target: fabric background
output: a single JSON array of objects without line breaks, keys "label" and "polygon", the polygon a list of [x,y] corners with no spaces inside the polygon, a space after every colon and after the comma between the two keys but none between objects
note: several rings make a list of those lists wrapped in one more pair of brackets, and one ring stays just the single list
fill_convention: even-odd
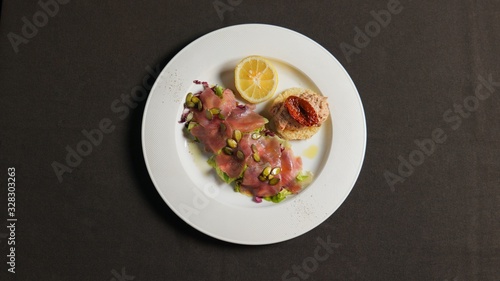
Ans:
[{"label": "fabric background", "polygon": [[[1,105],[0,122],[0,218],[7,226],[7,167],[16,167],[16,274],[8,273],[8,229],[0,226],[0,280],[425,280],[500,280],[500,114],[500,58],[500,1],[399,1],[265,1],[261,0],[179,1],[20,1],[1,1],[0,78]],[[358,180],[346,201],[327,221],[304,235],[282,243],[264,246],[241,246],[218,241],[195,230],[175,215],[159,196],[148,175],[142,156],[140,133],[145,102],[138,103],[121,121],[110,109],[111,104],[140,83],[148,73],[146,67],[161,69],[179,51],[196,38],[220,28],[241,23],[264,23],[282,26],[304,34],[321,44],[341,62],[355,83],[364,105],[368,134],[365,162]],[[97,128],[102,118],[109,118],[116,127],[60,182],[51,166],[54,161],[64,163],[68,146],[75,147],[84,137],[81,131]],[[398,167],[420,148],[416,143],[432,137],[437,128],[441,141],[424,161],[391,185],[385,176],[389,173],[401,176]],[[356,47],[356,27],[364,31],[380,10],[388,10],[388,6],[399,10],[366,42]],[[337,246],[321,262],[315,257],[318,239],[329,240]],[[40,3],[57,3],[58,10],[44,22]],[[36,34],[25,30],[31,38],[23,36],[24,19],[39,22]],[[12,34],[24,37],[23,43],[11,44]],[[478,84],[486,98],[474,99]],[[345,45],[358,49],[347,55]]]}]

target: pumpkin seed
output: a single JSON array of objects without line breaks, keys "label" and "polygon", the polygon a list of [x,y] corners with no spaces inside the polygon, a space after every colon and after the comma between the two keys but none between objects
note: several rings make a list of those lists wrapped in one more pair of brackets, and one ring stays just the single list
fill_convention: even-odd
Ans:
[{"label": "pumpkin seed", "polygon": [[254,144],[252,144],[251,147],[252,152],[253,152],[257,154],[258,153],[257,146]]},{"label": "pumpkin seed", "polygon": [[268,167],[264,168],[261,174],[266,177],[270,174],[272,168],[270,167],[272,166],[266,166]]},{"label": "pumpkin seed", "polygon": [[219,113],[218,116],[219,119],[224,120],[225,120],[226,117],[221,113]]},{"label": "pumpkin seed", "polygon": [[270,180],[274,178],[274,175],[271,174],[267,176],[267,179]]},{"label": "pumpkin seed", "polygon": [[200,112],[203,108],[203,105],[201,101],[197,103],[197,108]]},{"label": "pumpkin seed", "polygon": [[196,104],[200,102],[200,99],[198,97],[194,96],[193,96],[190,101]]},{"label": "pumpkin seed", "polygon": [[227,147],[227,146],[223,148],[223,152],[228,155],[232,155],[233,153],[233,149],[229,147]]},{"label": "pumpkin seed", "polygon": [[213,114],[208,110],[206,110],[205,113],[206,117],[208,120],[212,120],[213,118]]},{"label": "pumpkin seed", "polygon": [[190,122],[189,123],[187,128],[189,131],[197,125],[198,125],[196,122],[192,121]]},{"label": "pumpkin seed", "polygon": [[195,103],[191,102],[192,101],[188,101],[187,100],[186,105],[188,108],[192,108],[195,107]]},{"label": "pumpkin seed", "polygon": [[273,177],[270,181],[269,179],[269,184],[272,185],[277,185],[275,184],[279,183],[280,179],[276,177],[274,179]]},{"label": "pumpkin seed", "polygon": [[193,96],[194,95],[190,92],[189,92],[186,97],[186,103],[189,102],[191,102],[191,100]]},{"label": "pumpkin seed", "polygon": [[227,127],[226,126],[224,123],[220,123],[220,130],[221,132],[225,132]]},{"label": "pumpkin seed", "polygon": [[217,115],[222,111],[218,108],[212,108],[211,110],[210,108],[210,111],[213,115]]},{"label": "pumpkin seed", "polygon": [[237,147],[237,143],[234,139],[228,138],[226,141],[228,146],[232,148],[236,148]]},{"label": "pumpkin seed", "polygon": [[252,158],[253,156],[254,161],[259,162],[260,162],[260,157],[258,153],[253,153]]},{"label": "pumpkin seed", "polygon": [[235,138],[236,142],[239,142],[241,139],[242,138],[242,134],[240,130],[236,129],[234,132],[234,140]]},{"label": "pumpkin seed", "polygon": [[261,135],[257,133],[254,133],[251,135],[252,139],[256,140],[260,138],[261,136]]},{"label": "pumpkin seed", "polygon": [[265,176],[261,175],[259,175],[258,178],[261,182],[265,182],[267,179]]},{"label": "pumpkin seed", "polygon": [[191,110],[191,113],[190,111],[186,117],[186,122],[190,122],[193,118],[194,114]]},{"label": "pumpkin seed", "polygon": [[243,160],[245,158],[244,153],[240,150],[238,150],[236,154],[236,155],[239,160]]},{"label": "pumpkin seed", "polygon": [[271,172],[272,175],[276,175],[280,173],[281,171],[282,170],[278,167],[276,167],[272,169]]}]

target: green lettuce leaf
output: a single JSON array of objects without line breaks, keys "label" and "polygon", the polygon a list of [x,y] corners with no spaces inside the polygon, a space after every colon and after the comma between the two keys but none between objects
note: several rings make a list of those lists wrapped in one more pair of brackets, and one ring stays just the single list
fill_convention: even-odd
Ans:
[{"label": "green lettuce leaf", "polygon": [[223,94],[224,88],[218,85],[217,84],[214,88],[214,91],[216,95],[220,98],[223,98]]},{"label": "green lettuce leaf", "polygon": [[278,203],[285,199],[288,195],[292,194],[293,193],[284,188],[280,192],[273,196],[267,197],[263,197],[264,200],[276,203]]},{"label": "green lettuce leaf", "polygon": [[311,172],[307,171],[302,171],[298,173],[296,177],[297,182],[299,182],[303,185],[310,183],[312,181],[313,175]]}]

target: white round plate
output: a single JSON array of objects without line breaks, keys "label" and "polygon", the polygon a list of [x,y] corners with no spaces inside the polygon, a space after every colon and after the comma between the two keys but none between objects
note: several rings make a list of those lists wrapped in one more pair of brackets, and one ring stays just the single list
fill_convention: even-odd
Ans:
[{"label": "white round plate", "polygon": [[[234,243],[251,245],[268,244],[284,241],[303,234],[319,225],[335,212],[351,191],[359,174],[364,157],[366,142],[366,125],[362,104],[354,84],[341,64],[326,50],[308,37],[282,27],[260,24],[245,24],[223,28],[210,33],[194,41],[177,54],[166,66],[157,79],[148,98],[144,114],[142,128],[143,153],[148,170],[154,184],[165,202],[176,214],[193,227],[206,234],[218,239]],[[314,173],[314,181],[300,193],[277,204],[265,201],[257,204],[249,197],[233,191],[233,187],[222,182],[206,162],[208,158],[183,133],[183,124],[179,123],[185,96],[188,92],[201,91],[202,85],[193,84],[194,80],[207,81],[211,85],[218,84],[234,90],[234,68],[239,61],[250,55],[260,55],[272,61],[278,71],[279,81],[277,93],[291,87],[309,88],[328,97],[331,112],[330,117],[315,136],[308,140],[292,142],[292,148],[296,156],[302,156],[304,169]],[[265,115],[266,103],[258,105],[257,110]]]}]

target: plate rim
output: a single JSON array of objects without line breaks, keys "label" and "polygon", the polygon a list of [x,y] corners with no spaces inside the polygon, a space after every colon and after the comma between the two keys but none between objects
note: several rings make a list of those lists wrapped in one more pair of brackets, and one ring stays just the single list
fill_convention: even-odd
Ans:
[{"label": "plate rim", "polygon": [[[358,179],[362,169],[366,152],[367,140],[367,133],[366,118],[361,97],[352,79],[342,64],[328,50],[312,39],[296,31],[280,26],[268,24],[249,23],[224,27],[207,33],[190,42],[172,57],[161,71],[151,90],[145,105],[141,126],[141,137],[143,157],[150,177],[157,191],[163,200],[172,211],[190,226],[207,235],[223,241],[237,244],[252,245],[262,245],[278,243],[292,239],[304,234],[315,228],[332,216],[345,201],[348,196],[352,191]],[[348,79],[350,86],[354,91],[355,97],[362,123],[362,147],[360,153],[360,157],[355,174],[350,185],[336,207],[321,220],[316,223],[313,227],[305,230],[296,235],[292,235],[283,239],[277,239],[270,241],[242,241],[216,235],[205,230],[187,219],[171,204],[169,199],[164,194],[156,181],[149,163],[146,146],[146,125],[148,112],[153,94],[157,89],[160,79],[159,79],[175,61],[187,51],[188,47],[207,38],[209,36],[215,36],[219,33],[232,29],[246,28],[247,27],[270,28],[280,30],[286,33],[297,35],[315,45],[325,53],[340,69]]]}]

